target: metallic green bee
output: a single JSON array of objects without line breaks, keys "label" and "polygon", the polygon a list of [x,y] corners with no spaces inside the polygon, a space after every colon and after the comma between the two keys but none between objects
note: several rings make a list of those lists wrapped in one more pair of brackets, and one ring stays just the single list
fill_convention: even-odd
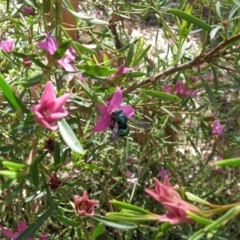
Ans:
[{"label": "metallic green bee", "polygon": [[130,128],[128,124],[128,120],[132,122],[139,127],[146,129],[148,129],[151,127],[150,123],[142,121],[138,121],[138,120],[132,118],[128,118],[123,112],[123,110],[119,109],[118,109],[114,111],[111,116],[111,121],[112,123],[110,127],[112,129],[112,133],[110,139],[111,142],[116,142],[118,138],[118,137],[122,137],[128,135],[129,131],[130,133]]}]

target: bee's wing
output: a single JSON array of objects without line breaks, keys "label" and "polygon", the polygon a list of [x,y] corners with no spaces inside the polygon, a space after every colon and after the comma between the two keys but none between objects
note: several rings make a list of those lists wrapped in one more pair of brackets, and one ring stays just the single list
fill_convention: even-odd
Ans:
[{"label": "bee's wing", "polygon": [[118,130],[118,125],[116,121],[113,129],[112,132],[112,133],[110,137],[110,141],[114,143],[115,142],[117,141],[119,137]]},{"label": "bee's wing", "polygon": [[151,124],[148,122],[137,120],[133,118],[128,118],[130,122],[132,122],[139,127],[144,129],[148,129],[151,128]]}]

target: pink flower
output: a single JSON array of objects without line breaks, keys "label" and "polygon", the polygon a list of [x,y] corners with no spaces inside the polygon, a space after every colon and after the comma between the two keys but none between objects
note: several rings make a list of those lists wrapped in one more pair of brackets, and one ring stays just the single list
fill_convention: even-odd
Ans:
[{"label": "pink flower", "polygon": [[197,98],[198,96],[198,95],[195,89],[189,89],[184,82],[180,81],[177,81],[174,86],[174,93],[178,95],[181,95],[185,97],[191,96]]},{"label": "pink flower", "polygon": [[161,167],[161,169],[158,174],[158,176],[161,176],[163,180],[164,178],[165,180],[165,176],[168,175],[168,171],[163,167]]},{"label": "pink flower", "polygon": [[36,105],[31,108],[31,111],[35,114],[36,120],[40,125],[44,127],[53,131],[57,130],[58,128],[57,124],[55,124],[56,121],[68,115],[68,113],[63,107],[63,106],[69,97],[71,95],[68,93],[63,95],[57,98],[54,90],[53,85],[50,81],[48,81],[43,92],[40,102]]},{"label": "pink flower", "polygon": [[111,78],[119,77],[128,72],[132,70],[134,70],[134,68],[125,67],[123,64],[117,69],[119,70],[115,73],[110,75],[110,79]]},{"label": "pink flower", "polygon": [[99,201],[97,200],[90,200],[86,191],[85,190],[82,197],[74,196],[73,199],[75,206],[76,211],[78,215],[85,216],[93,216],[94,214],[94,207],[99,204]]},{"label": "pink flower", "polygon": [[169,46],[174,45],[174,40],[173,39],[169,39],[168,42],[168,44]]},{"label": "pink flower", "polygon": [[132,107],[125,105],[121,105],[123,97],[121,89],[118,86],[115,93],[110,101],[106,101],[106,107],[98,104],[97,106],[102,115],[95,126],[92,130],[92,132],[98,132],[106,130],[106,129],[112,125],[111,118],[112,112],[120,108],[127,117],[132,117],[130,116],[134,115],[134,110]]},{"label": "pink flower", "polygon": [[135,177],[135,173],[133,173],[129,171],[128,170],[125,174],[127,178],[127,182],[131,184],[132,185],[138,182],[138,178]]},{"label": "pink flower", "polygon": [[58,187],[60,187],[62,183],[58,178],[56,174],[57,173],[53,173],[50,178],[49,178],[47,182],[51,191],[55,191]]},{"label": "pink flower", "polygon": [[[75,50],[71,47],[70,46],[62,58],[58,60],[57,61],[62,68],[66,71],[69,72],[74,72],[79,70],[71,63],[75,60],[76,57],[76,53]],[[55,38],[53,37],[48,33],[46,33],[46,41],[43,41],[39,43],[38,44],[39,47],[45,50],[51,55],[52,55],[56,52],[58,48],[58,44]],[[77,74],[76,76],[81,80],[83,80],[83,78],[82,74]],[[68,77],[68,81],[71,81],[73,78],[73,76],[69,75]]]},{"label": "pink flower", "polygon": [[174,93],[179,95],[183,95],[184,97],[188,97],[188,90],[185,85],[184,82],[180,81],[177,81],[174,86]]},{"label": "pink flower", "polygon": [[191,223],[194,221],[187,215],[187,211],[189,211],[199,215],[202,213],[201,212],[198,208],[193,205],[182,200],[178,192],[174,189],[169,181],[168,176],[169,175],[165,175],[164,182],[165,183],[161,183],[157,180],[159,179],[154,178],[155,185],[155,189],[145,189],[145,192],[158,201],[169,210],[168,211],[167,213],[160,217],[159,221],[164,222],[168,222],[171,224],[187,223]]},{"label": "pink flower", "polygon": [[40,239],[44,240],[48,240],[49,238],[50,237],[46,234],[41,234],[40,237]]},{"label": "pink flower", "polygon": [[25,6],[23,8],[23,13],[26,15],[33,15],[34,13],[33,9],[31,7]]},{"label": "pink flower", "polygon": [[[13,239],[17,239],[18,237],[27,227],[26,221],[22,221],[18,226],[18,227],[16,231],[12,231],[8,229],[4,228],[1,225],[0,228],[2,232],[5,236]],[[30,237],[26,240],[34,240],[34,238],[32,237]]]},{"label": "pink flower", "polygon": [[216,122],[215,120],[212,130],[212,134],[221,135],[224,133],[224,132],[219,120],[217,120]]},{"label": "pink flower", "polygon": [[10,39],[5,41],[0,42],[0,46],[5,53],[11,53],[13,49],[14,41],[15,40]]},{"label": "pink flower", "polygon": [[168,83],[163,83],[162,90],[163,93],[171,94],[172,92],[172,86],[167,84]]},{"label": "pink flower", "polygon": [[28,68],[32,65],[32,61],[30,59],[26,58],[24,58],[23,61],[23,65],[27,68]]}]

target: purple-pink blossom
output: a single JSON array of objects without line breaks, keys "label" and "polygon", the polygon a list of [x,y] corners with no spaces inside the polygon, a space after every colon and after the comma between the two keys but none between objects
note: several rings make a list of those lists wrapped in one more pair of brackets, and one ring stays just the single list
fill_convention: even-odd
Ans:
[{"label": "purple-pink blossom", "polygon": [[[73,66],[73,61],[74,61],[76,57],[76,53],[74,49],[70,46],[61,59],[57,60],[57,61],[59,64],[65,71],[70,72],[75,72],[79,70],[77,68],[74,64]],[[56,52],[58,48],[58,44],[55,38],[48,33],[46,33],[46,40],[38,43],[38,46],[43,49],[47,51],[50,55],[52,55]],[[77,74],[76,76],[81,80],[83,80],[83,78],[82,74]],[[73,78],[72,74],[68,76],[68,81],[71,81]]]},{"label": "purple-pink blossom", "polygon": [[168,171],[163,167],[161,167],[161,169],[158,174],[159,177],[160,175],[162,179],[165,179],[165,176],[168,175]]},{"label": "purple-pink blossom", "polygon": [[164,182],[162,183],[157,180],[159,179],[154,178],[155,188],[156,189],[150,189],[146,188],[145,191],[148,194],[163,205],[163,206],[167,208],[168,212],[160,217],[158,221],[164,222],[168,222],[173,225],[175,224],[186,223],[192,223],[195,221],[189,217],[187,213],[189,211],[194,213],[198,215],[201,215],[201,211],[195,206],[181,199],[181,197],[178,192],[174,189],[169,181],[168,176],[169,175],[165,175]]},{"label": "purple-pink blossom", "polygon": [[90,200],[88,196],[87,191],[84,191],[83,195],[82,197],[74,196],[73,199],[75,206],[76,211],[78,215],[83,216],[93,216],[94,214],[94,207],[100,204],[98,200]]},{"label": "purple-pink blossom", "polygon": [[172,92],[172,86],[167,84],[167,83],[164,82],[162,88],[162,92],[164,93],[171,94]]},{"label": "purple-pink blossom", "polygon": [[0,42],[0,46],[5,53],[11,53],[13,49],[14,44],[14,40],[10,39],[8,40],[2,41]]},{"label": "purple-pink blossom", "polygon": [[59,180],[56,173],[53,173],[50,177],[47,182],[49,186],[50,190],[50,191],[54,191],[59,187],[62,185],[62,181]]},{"label": "purple-pink blossom", "polygon": [[27,6],[23,6],[23,9],[22,10],[25,15],[33,15],[34,13],[33,9],[32,8]]},{"label": "purple-pink blossom", "polygon": [[214,121],[214,122],[212,130],[212,134],[221,135],[224,133],[223,129],[219,120],[218,120]]},{"label": "purple-pink blossom", "polygon": [[[5,228],[1,226],[0,227],[2,233],[7,237],[13,239],[17,239],[19,235],[23,232],[24,232],[27,227],[27,225],[26,221],[22,221],[18,226],[16,230],[17,231],[13,231]],[[28,240],[34,240],[34,238],[33,237],[29,237],[29,238],[26,239]]]},{"label": "purple-pink blossom", "polygon": [[26,58],[24,58],[23,61],[23,65],[27,68],[28,68],[32,65],[32,61],[30,59]]},{"label": "purple-pink blossom", "polygon": [[63,108],[64,105],[70,96],[69,92],[57,98],[53,86],[52,82],[48,81],[45,87],[41,98],[39,104],[36,105],[31,108],[31,110],[35,115],[36,121],[42,126],[50,130],[54,131],[58,129],[58,125],[55,123],[60,119],[66,117],[68,114],[67,110]]},{"label": "purple-pink blossom", "polygon": [[94,128],[93,127],[92,132],[98,132],[106,130],[106,129],[112,125],[111,118],[112,113],[116,110],[121,109],[123,112],[127,117],[132,117],[130,116],[134,115],[134,109],[131,107],[126,105],[122,105],[123,95],[121,90],[118,86],[116,89],[116,91],[110,101],[106,101],[106,105],[108,106],[103,106],[98,104],[97,106],[100,112],[101,112],[101,116]]},{"label": "purple-pink blossom", "polygon": [[119,77],[132,70],[134,70],[134,68],[130,67],[125,67],[122,63],[121,67],[120,65],[116,73],[110,75],[110,79],[111,78]]}]

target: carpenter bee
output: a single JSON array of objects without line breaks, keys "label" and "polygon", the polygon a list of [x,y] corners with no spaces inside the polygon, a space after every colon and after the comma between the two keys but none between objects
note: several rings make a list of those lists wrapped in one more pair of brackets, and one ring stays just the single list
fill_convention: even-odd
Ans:
[{"label": "carpenter bee", "polygon": [[129,118],[125,115],[121,109],[118,109],[111,113],[111,124],[110,128],[112,129],[112,133],[110,139],[111,142],[116,142],[118,138],[118,137],[122,137],[128,135],[129,131],[130,133],[130,128],[128,124],[128,121],[132,122],[140,128],[149,129],[151,126],[149,122],[141,121],[131,118]]}]

